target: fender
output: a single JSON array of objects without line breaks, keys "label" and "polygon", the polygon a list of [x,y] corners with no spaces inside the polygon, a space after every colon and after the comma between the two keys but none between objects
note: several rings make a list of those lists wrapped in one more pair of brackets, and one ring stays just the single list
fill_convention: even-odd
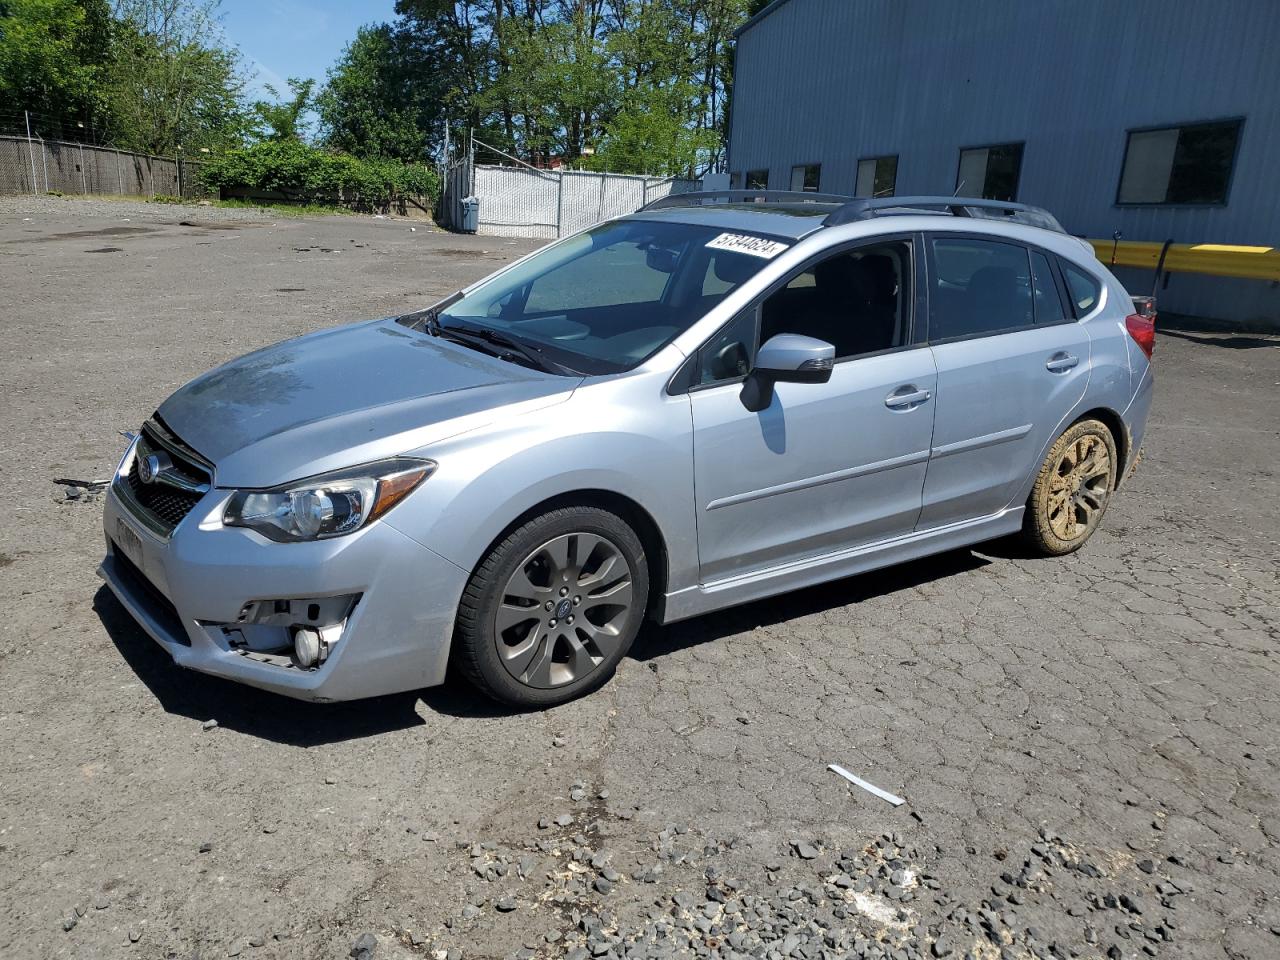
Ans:
[{"label": "fender", "polygon": [[[395,528],[469,572],[482,561],[492,543],[518,518],[545,501],[581,491],[602,490],[632,500],[654,520],[669,555],[668,590],[697,583],[696,513],[693,494],[692,416],[688,396],[667,396],[662,376],[646,376],[630,380],[595,383],[579,389],[569,402],[549,411],[539,411],[426,447],[412,454],[436,461],[437,471],[413,496],[386,518]],[[600,422],[611,425],[603,429],[581,429]],[[609,407],[609,415],[601,416],[601,405]]]}]

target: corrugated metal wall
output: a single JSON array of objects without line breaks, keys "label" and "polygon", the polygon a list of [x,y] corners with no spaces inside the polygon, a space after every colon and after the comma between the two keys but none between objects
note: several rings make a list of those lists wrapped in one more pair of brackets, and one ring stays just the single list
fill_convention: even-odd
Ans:
[{"label": "corrugated metal wall", "polygon": [[[1050,208],[1071,232],[1107,238],[1117,229],[1128,239],[1280,245],[1280,2],[1274,0],[789,0],[748,28],[738,39],[730,146],[732,172],[768,168],[770,188],[788,189],[792,165],[822,163],[821,190],[853,193],[858,158],[898,154],[897,194],[950,194],[955,190],[959,148],[1025,140],[1018,199]],[[1245,116],[1228,203],[1223,207],[1118,207],[1115,202],[1128,128]],[[1280,324],[1280,292],[1274,284],[1175,275],[1160,301],[1167,310],[1231,320]],[[1150,277],[1122,276],[1135,291],[1150,286]]]}]

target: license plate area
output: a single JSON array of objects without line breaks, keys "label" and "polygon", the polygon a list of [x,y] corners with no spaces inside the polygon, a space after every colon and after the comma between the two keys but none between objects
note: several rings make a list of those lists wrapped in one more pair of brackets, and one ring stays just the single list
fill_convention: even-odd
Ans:
[{"label": "license plate area", "polygon": [[115,524],[115,534],[114,541],[116,545],[126,557],[140,571],[144,568],[143,547],[140,535],[126,522],[117,516]]}]

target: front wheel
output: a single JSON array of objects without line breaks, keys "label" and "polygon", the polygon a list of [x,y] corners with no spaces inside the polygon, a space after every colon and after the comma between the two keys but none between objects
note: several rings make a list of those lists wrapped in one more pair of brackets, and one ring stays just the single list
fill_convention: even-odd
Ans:
[{"label": "front wheel", "polygon": [[648,594],[647,562],[641,541],[620,517],[596,507],[569,507],[550,511],[523,524],[499,542],[472,575],[460,605],[455,638],[455,658],[466,675],[479,689],[497,700],[519,707],[543,707],[562,703],[595,689],[607,681],[633,642],[643,620]]},{"label": "front wheel", "polygon": [[1047,556],[1065,555],[1080,548],[1098,527],[1115,487],[1118,461],[1115,441],[1108,427],[1098,420],[1081,420],[1067,430],[1050,449],[1034,484],[1024,518],[1023,537],[1033,550]]}]

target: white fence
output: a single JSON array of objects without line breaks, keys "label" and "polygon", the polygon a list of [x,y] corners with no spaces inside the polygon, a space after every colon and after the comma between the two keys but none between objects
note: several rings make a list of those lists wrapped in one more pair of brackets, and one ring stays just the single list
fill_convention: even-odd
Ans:
[{"label": "white fence", "polygon": [[699,181],[672,178],[574,171],[544,171],[514,166],[477,166],[464,161],[447,171],[441,207],[443,224],[455,229],[461,228],[461,199],[469,195],[479,199],[479,234],[552,240],[569,235],[603,220],[633,212],[648,202],[665,196],[699,189]]}]

